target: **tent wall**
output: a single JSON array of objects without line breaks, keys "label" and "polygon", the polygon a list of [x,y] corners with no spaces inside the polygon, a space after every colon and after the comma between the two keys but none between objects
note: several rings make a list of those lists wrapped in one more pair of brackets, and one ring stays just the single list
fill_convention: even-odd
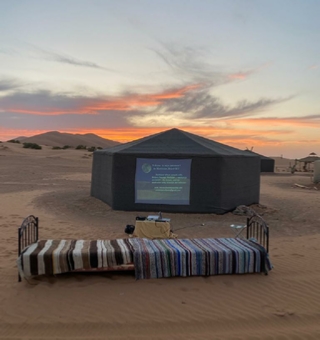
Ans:
[{"label": "tent wall", "polygon": [[223,189],[222,192],[220,205],[222,209],[228,211],[232,210],[239,205],[249,205],[259,203],[260,189],[260,158],[258,157],[250,158],[244,157],[242,158],[221,158],[221,169],[220,184]]},{"label": "tent wall", "polygon": [[91,186],[91,196],[98,198],[112,207],[113,205],[113,185],[112,187],[113,181],[113,155],[104,153],[94,152],[93,157],[92,173]]},{"label": "tent wall", "polygon": [[164,158],[183,159],[192,158],[191,169],[190,201],[190,205],[171,205],[155,204],[135,203],[135,180],[136,158],[155,158],[153,157],[148,157],[144,154],[140,155],[126,155],[116,154],[114,158],[115,165],[114,182],[113,180],[114,190],[114,204],[113,209],[118,210],[154,211],[175,212],[212,212],[219,204],[221,194],[218,176],[219,175],[218,168],[219,167],[218,158],[200,158],[183,155],[183,157],[177,155],[174,157],[168,157],[168,155],[161,155],[157,154],[156,158]]},{"label": "tent wall", "polygon": [[[209,157],[199,156],[177,155],[169,157],[165,154],[158,154],[151,157],[144,154],[98,153],[97,151],[94,155],[92,178],[92,186],[91,195],[102,200],[116,210],[133,211],[154,211],[191,213],[223,213],[233,210],[238,204],[250,204],[259,202],[260,174],[260,157]],[[135,203],[135,182],[136,158],[151,158],[192,159],[191,170],[190,205],[171,205]]]}]

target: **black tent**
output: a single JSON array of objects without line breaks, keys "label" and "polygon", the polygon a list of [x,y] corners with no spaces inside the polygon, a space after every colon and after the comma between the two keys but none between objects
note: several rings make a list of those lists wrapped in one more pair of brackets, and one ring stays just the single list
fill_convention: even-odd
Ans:
[{"label": "black tent", "polygon": [[260,171],[263,172],[274,172],[275,162],[275,160],[271,158],[261,155],[250,150],[244,150],[260,157]]},{"label": "black tent", "polygon": [[247,205],[259,203],[260,181],[260,158],[247,152],[177,129],[172,129],[131,142],[106,149],[93,152],[93,161],[91,191],[91,195],[110,205],[115,210],[138,211],[152,211],[206,213],[224,213],[232,210],[239,205]]}]

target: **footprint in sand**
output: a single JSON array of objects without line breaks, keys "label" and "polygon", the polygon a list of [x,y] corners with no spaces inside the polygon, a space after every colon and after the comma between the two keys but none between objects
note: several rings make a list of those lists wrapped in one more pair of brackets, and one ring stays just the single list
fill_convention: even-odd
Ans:
[{"label": "footprint in sand", "polygon": [[292,256],[303,257],[305,256],[301,254],[293,253],[295,254],[291,254]]},{"label": "footprint in sand", "polygon": [[274,315],[279,317],[292,316],[295,314],[294,311],[290,310],[278,310],[272,313],[274,314]]},{"label": "footprint in sand", "polygon": [[295,312],[293,310],[289,309],[280,308],[270,305],[263,305],[262,308],[264,311],[270,314],[272,314],[276,316],[281,317],[291,316],[295,315]]}]

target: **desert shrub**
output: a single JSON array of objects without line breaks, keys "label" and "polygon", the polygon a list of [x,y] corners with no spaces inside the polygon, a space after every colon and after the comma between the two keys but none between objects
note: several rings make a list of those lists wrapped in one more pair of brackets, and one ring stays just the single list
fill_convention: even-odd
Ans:
[{"label": "desert shrub", "polygon": [[39,149],[41,149],[43,148],[39,145],[35,143],[29,143],[25,142],[24,144],[23,142],[23,148]]},{"label": "desert shrub", "polygon": [[86,150],[86,146],[82,145],[78,145],[76,148],[78,150]]},{"label": "desert shrub", "polygon": [[68,145],[65,145],[61,148],[63,149],[67,149],[72,147]]},{"label": "desert shrub", "polygon": [[58,146],[53,146],[52,149],[55,150],[61,150],[62,148]]},{"label": "desert shrub", "polygon": [[89,147],[88,146],[87,151],[92,152],[96,151],[97,150],[102,150],[103,148],[102,147],[98,147],[92,146],[93,147]]},{"label": "desert shrub", "polygon": [[13,143],[19,143],[20,145],[20,141],[19,140],[11,139],[13,140],[8,140],[8,142]]}]

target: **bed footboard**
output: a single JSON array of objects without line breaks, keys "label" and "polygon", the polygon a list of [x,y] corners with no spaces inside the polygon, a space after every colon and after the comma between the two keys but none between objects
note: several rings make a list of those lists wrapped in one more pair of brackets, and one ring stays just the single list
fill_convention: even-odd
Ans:
[{"label": "bed footboard", "polygon": [[269,227],[266,222],[260,215],[256,214],[246,219],[248,220],[247,221],[247,239],[253,238],[256,239],[266,250],[268,254],[269,252]]},{"label": "bed footboard", "polygon": [[[18,257],[20,256],[22,251],[29,245],[38,241],[38,235],[39,237],[38,231],[39,221],[38,217],[36,217],[32,215],[31,215],[26,218],[25,218],[20,227],[18,230]],[[18,278],[19,282],[21,281],[21,277],[18,273]]]}]

